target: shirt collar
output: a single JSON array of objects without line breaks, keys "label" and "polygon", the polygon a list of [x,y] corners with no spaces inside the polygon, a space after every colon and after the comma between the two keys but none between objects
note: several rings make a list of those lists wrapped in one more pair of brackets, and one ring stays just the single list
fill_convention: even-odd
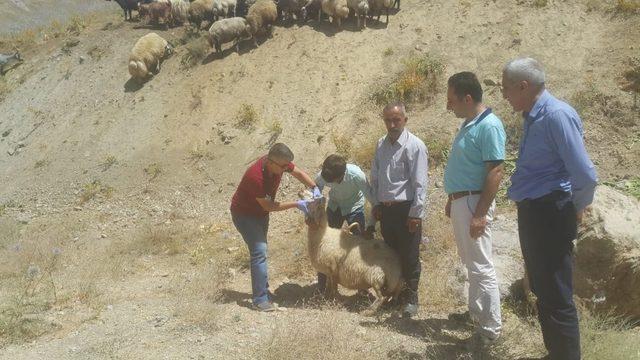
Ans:
[{"label": "shirt collar", "polygon": [[[488,116],[491,112],[491,110],[490,108],[486,108],[485,110],[481,112],[475,117],[471,120],[466,123],[466,125],[463,125],[462,128],[466,128],[471,126],[477,123],[481,116],[485,115],[484,117]],[[488,111],[489,113],[486,112]]]},{"label": "shirt collar", "polygon": [[533,119],[537,117],[543,107],[544,107],[551,97],[551,94],[545,89],[540,96],[534,105],[529,113],[525,112],[523,114],[524,117]]},{"label": "shirt collar", "polygon": [[[403,131],[398,138],[396,142],[400,145],[404,147],[406,143],[408,138],[408,131],[405,127],[403,130]],[[391,143],[391,139],[387,135],[385,140],[388,141],[389,144],[393,145],[395,144]]]}]

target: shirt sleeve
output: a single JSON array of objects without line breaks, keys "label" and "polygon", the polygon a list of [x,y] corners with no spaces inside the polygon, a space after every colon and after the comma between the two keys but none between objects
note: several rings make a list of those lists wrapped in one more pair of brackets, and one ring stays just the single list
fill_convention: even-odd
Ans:
[{"label": "shirt sleeve", "polygon": [[549,138],[552,140],[552,146],[557,152],[563,163],[565,168],[569,174],[572,188],[573,201],[575,206],[578,211],[582,210],[587,206],[592,203],[596,185],[597,185],[597,177],[595,168],[586,151],[583,139],[581,122],[577,114],[573,114],[567,111],[560,110],[548,115],[547,129]]},{"label": "shirt sleeve", "polygon": [[376,151],[374,157],[372,161],[371,170],[371,176],[370,180],[371,188],[371,203],[374,207],[379,204],[377,195],[378,187],[378,171],[379,167],[378,162],[378,153],[380,145],[380,141],[376,146]]},{"label": "shirt sleeve", "polygon": [[496,161],[505,159],[505,151],[506,135],[502,123],[483,127],[480,138],[481,144],[480,143],[482,161]]},{"label": "shirt sleeve", "polygon": [[318,173],[315,179],[316,186],[318,187],[321,192],[322,192],[326,184],[325,180],[322,177],[320,173]]},{"label": "shirt sleeve", "polygon": [[414,198],[409,213],[409,217],[420,218],[424,218],[426,214],[425,207],[426,209],[428,176],[428,159],[426,146],[420,141],[418,141],[414,148],[413,160],[411,165],[410,180],[415,190]]}]

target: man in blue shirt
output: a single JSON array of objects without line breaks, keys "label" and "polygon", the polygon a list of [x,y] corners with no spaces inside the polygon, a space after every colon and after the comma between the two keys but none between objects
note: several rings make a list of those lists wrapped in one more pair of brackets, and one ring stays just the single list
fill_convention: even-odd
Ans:
[{"label": "man in blue shirt", "polygon": [[[323,163],[321,173],[317,176],[315,181],[321,192],[325,186],[330,187],[327,209],[327,214],[328,226],[334,228],[341,228],[345,221],[350,225],[357,222],[359,226],[358,233],[364,231],[365,227],[365,216],[364,212],[365,198],[372,204],[371,188],[363,171],[356,165],[346,163],[345,159],[338,155],[329,155]],[[324,292],[326,284],[326,277],[323,273],[318,273],[318,291]]]},{"label": "man in blue shirt", "polygon": [[573,360],[580,359],[580,344],[577,311],[573,301],[572,262],[571,257],[578,224],[581,220],[584,209],[592,202],[597,179],[595,169],[585,149],[581,119],[572,107],[551,95],[545,88],[545,73],[539,62],[531,58],[518,58],[507,63],[503,69],[502,90],[504,98],[510,103],[514,110],[523,112],[524,124],[519,153],[515,171],[511,178],[512,185],[508,191],[509,198],[517,203],[519,236],[524,260],[533,292],[537,295],[537,308],[545,345],[551,359]]},{"label": "man in blue shirt", "polygon": [[491,225],[495,208],[494,199],[503,176],[503,162],[505,158],[505,145],[506,135],[501,121],[482,102],[482,88],[475,74],[466,71],[452,75],[448,80],[447,109],[453,111],[456,117],[465,119],[453,142],[444,175],[444,184],[448,197],[444,213],[451,218],[459,256],[467,269],[469,284],[468,298],[469,316],[454,314],[449,318],[460,320],[476,320],[478,328],[469,345],[482,347],[491,344],[501,335],[500,295],[492,255]]}]

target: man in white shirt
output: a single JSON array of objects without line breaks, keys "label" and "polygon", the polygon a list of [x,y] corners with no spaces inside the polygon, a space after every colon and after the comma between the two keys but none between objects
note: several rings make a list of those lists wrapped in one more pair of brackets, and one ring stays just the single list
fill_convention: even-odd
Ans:
[{"label": "man in white shirt", "polygon": [[371,171],[371,184],[374,201],[373,216],[381,222],[381,230],[384,241],[398,253],[401,263],[403,276],[406,282],[406,287],[401,296],[404,317],[411,317],[417,314],[418,306],[418,287],[421,270],[419,255],[419,246],[421,238],[422,220],[426,216],[427,177],[428,162],[426,146],[419,138],[409,132],[405,127],[408,119],[404,103],[396,102],[386,106],[383,111],[383,118],[388,134],[379,139]]}]

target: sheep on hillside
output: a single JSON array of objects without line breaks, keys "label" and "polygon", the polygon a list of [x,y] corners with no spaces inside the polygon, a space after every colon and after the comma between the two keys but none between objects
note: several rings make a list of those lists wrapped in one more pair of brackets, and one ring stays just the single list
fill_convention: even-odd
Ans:
[{"label": "sheep on hillside", "polygon": [[213,23],[208,32],[207,39],[210,45],[215,48],[216,52],[220,54],[222,53],[221,45],[230,42],[235,41],[236,52],[237,50],[239,53],[239,42],[243,39],[250,38],[251,34],[250,27],[246,19],[239,17],[232,17],[234,18],[223,19]]},{"label": "sheep on hillside", "polygon": [[181,25],[187,22],[190,3],[186,0],[170,0],[171,10],[171,19],[173,25]]},{"label": "sheep on hillside", "polygon": [[274,24],[277,18],[277,6],[272,0],[259,0],[250,7],[246,18],[251,28],[251,33],[254,38],[254,43],[256,34],[260,33],[265,31],[270,34],[272,24]]},{"label": "sheep on hillside", "polygon": [[148,18],[148,23],[158,25],[162,22],[166,28],[172,20],[172,16],[171,3],[167,2],[153,2],[148,4],[139,4],[139,14],[141,18],[143,17]]},{"label": "sheep on hillside", "polygon": [[377,15],[377,21],[381,21],[380,20],[381,13],[383,9],[386,11],[386,24],[388,24],[389,20],[389,10],[391,6],[391,1],[393,0],[368,0],[369,2],[370,12],[371,10],[370,16],[373,17],[373,15],[374,11]]},{"label": "sheep on hillside", "polygon": [[0,55],[0,75],[4,75],[5,73],[5,66],[10,63],[22,62],[23,61],[19,52],[20,51],[16,51],[15,53],[9,55],[1,54]]},{"label": "sheep on hillside", "polygon": [[[124,12],[124,16],[125,22],[127,19],[127,13],[129,16],[128,20],[132,21],[132,10],[138,10],[138,0],[115,0],[123,10]],[[108,0],[106,1],[110,1],[112,0]]]},{"label": "sheep on hillside", "polygon": [[307,4],[308,0],[279,0],[277,5],[278,9],[278,13],[281,17],[284,22],[289,18],[292,22],[294,19],[294,14],[297,20],[303,19],[302,15],[302,11],[303,7]]},{"label": "sheep on hillside", "polygon": [[349,9],[347,5],[347,0],[321,0],[321,5],[322,11],[331,17],[333,22],[337,22],[337,26],[340,27],[341,25],[341,19],[346,19],[349,14]]},{"label": "sheep on hillside", "polygon": [[347,4],[349,8],[353,10],[357,19],[357,25],[360,29],[360,18],[362,17],[364,22],[364,26],[366,29],[366,18],[369,12],[369,5],[368,0],[347,0]]},{"label": "sheep on hillside", "polygon": [[236,11],[236,16],[244,16],[248,13],[248,9],[258,0],[237,0]]},{"label": "sheep on hillside", "polygon": [[198,30],[200,29],[203,21],[209,21],[211,24],[213,21],[213,0],[196,0],[190,3],[188,12],[189,20],[196,25]]},{"label": "sheep on hillside", "polygon": [[326,291],[330,295],[336,295],[338,284],[350,289],[365,290],[372,288],[375,292],[377,298],[366,313],[373,314],[386,302],[391,298],[397,298],[404,286],[399,258],[395,251],[382,241],[368,240],[343,230],[328,227],[325,197],[313,201],[309,206],[310,214],[307,220],[308,228],[308,247],[309,257],[313,266],[317,271],[326,275],[327,279]]},{"label": "sheep on hillside", "polygon": [[141,82],[147,79],[155,73],[160,72],[160,64],[163,59],[173,53],[173,48],[167,41],[155,33],[149,33],[138,40],[131,51],[129,59],[129,63],[128,67],[130,75],[136,80]]},{"label": "sheep on hillside", "polygon": [[222,17],[223,18],[229,17],[231,14],[234,18],[236,15],[236,10],[237,0],[213,0],[213,13],[214,21],[216,21]]}]

